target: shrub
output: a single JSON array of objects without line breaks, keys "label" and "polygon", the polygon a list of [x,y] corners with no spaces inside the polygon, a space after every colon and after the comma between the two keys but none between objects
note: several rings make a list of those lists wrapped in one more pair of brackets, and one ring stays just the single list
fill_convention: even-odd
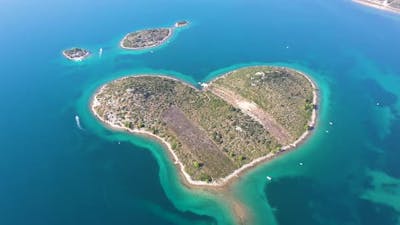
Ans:
[{"label": "shrub", "polygon": [[200,179],[201,181],[210,182],[212,181],[212,179],[210,175],[206,174],[205,175],[204,173],[200,175]]},{"label": "shrub", "polygon": [[200,163],[196,161],[195,162],[194,160],[193,165],[196,169],[199,169],[200,167]]}]

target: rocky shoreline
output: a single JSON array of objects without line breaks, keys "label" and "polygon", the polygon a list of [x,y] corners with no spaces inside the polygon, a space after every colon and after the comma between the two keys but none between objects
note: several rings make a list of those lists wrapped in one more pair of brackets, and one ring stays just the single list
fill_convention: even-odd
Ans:
[{"label": "rocky shoreline", "polygon": [[89,57],[91,53],[87,50],[82,48],[72,48],[63,51],[63,55],[68,59],[74,61],[82,61],[88,57]]},{"label": "rocky shoreline", "polygon": [[[195,180],[189,175],[185,169],[185,165],[174,151],[173,147],[170,142],[154,133],[142,128],[130,128],[125,126],[121,123],[112,122],[103,118],[98,113],[96,108],[101,104],[97,97],[104,89],[107,84],[106,84],[97,91],[92,100],[91,105],[91,109],[95,116],[104,123],[111,127],[113,129],[122,130],[147,136],[158,140],[165,145],[173,160],[181,172],[183,183],[190,187],[207,187],[220,188],[225,186],[245,171],[267,161],[276,157],[281,154],[297,147],[309,137],[313,130],[307,130],[298,138],[293,142],[287,145],[281,147],[279,151],[275,151],[255,159],[247,163],[236,169],[228,175],[222,178],[217,179],[210,182],[208,181]],[[313,81],[308,76],[303,73],[296,71],[297,72],[305,77],[311,84],[313,88],[313,96],[312,103],[317,106],[318,103],[318,97],[317,88]],[[313,107],[312,114],[308,126],[313,128],[316,124],[317,116],[317,107]],[[159,77],[170,78],[167,76],[161,76]],[[127,79],[127,77],[121,79]]]}]

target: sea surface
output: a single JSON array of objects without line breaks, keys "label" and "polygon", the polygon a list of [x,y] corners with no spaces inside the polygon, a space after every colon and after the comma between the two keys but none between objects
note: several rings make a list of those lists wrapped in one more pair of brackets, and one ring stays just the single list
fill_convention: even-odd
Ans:
[{"label": "sea surface", "polygon": [[[101,84],[125,75],[142,73],[167,74],[194,84],[212,79],[225,71],[247,65],[262,64],[287,66],[308,73],[318,84],[322,101],[319,108],[319,121],[312,137],[301,147],[245,174],[231,187],[231,191],[247,208],[252,219],[249,224],[262,225],[272,224],[289,225],[400,225],[400,15],[361,6],[346,0],[298,0],[285,2],[273,0],[192,0],[117,0],[111,1],[95,0],[0,0],[0,225],[115,225],[156,225],[233,224],[234,218],[224,197],[206,192],[189,190],[181,184],[175,168],[160,144],[146,139],[108,130],[91,115],[88,106],[92,94]],[[119,49],[118,42],[126,33],[143,28],[170,26],[182,19],[190,21],[190,26],[180,29],[166,45],[149,51],[129,52]],[[87,48],[94,54],[86,61],[77,63],[63,59],[61,50],[75,46]],[[81,130],[77,125],[75,115],[80,118]],[[99,48],[103,48],[103,56],[98,55]]]}]

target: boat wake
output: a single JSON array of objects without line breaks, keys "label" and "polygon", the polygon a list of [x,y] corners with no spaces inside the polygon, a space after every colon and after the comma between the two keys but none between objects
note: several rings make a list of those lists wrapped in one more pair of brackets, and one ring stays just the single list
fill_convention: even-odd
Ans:
[{"label": "boat wake", "polygon": [[82,126],[81,127],[80,119],[78,115],[75,115],[75,119],[77,127],[81,130],[84,130]]}]

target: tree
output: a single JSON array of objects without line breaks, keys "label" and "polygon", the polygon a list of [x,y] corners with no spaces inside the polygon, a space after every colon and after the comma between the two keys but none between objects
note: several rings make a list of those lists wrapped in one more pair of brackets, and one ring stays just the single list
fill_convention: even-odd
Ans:
[{"label": "tree", "polygon": [[194,161],[193,164],[193,166],[197,169],[201,168],[200,167],[200,163],[198,161]]},{"label": "tree", "polygon": [[241,161],[242,161],[246,159],[246,157],[242,155],[237,158]]},{"label": "tree", "polygon": [[177,142],[173,141],[171,147],[174,151],[178,146]]},{"label": "tree", "polygon": [[204,173],[200,175],[200,179],[201,181],[210,182],[212,181],[212,179],[210,175],[206,174],[205,175]]}]

